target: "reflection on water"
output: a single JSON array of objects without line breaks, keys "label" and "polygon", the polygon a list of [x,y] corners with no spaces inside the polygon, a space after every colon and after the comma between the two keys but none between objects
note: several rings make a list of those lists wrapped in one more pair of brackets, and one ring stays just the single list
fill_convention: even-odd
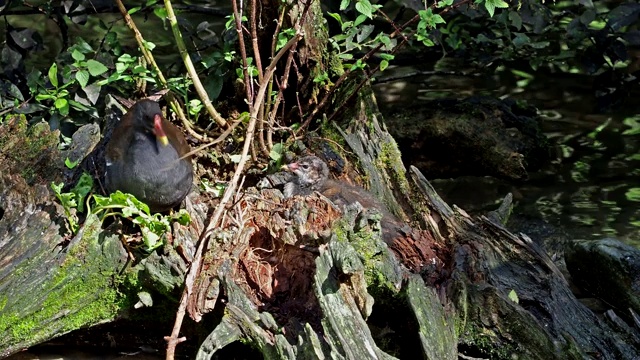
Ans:
[{"label": "reflection on water", "polygon": [[[514,193],[514,215],[542,219],[552,225],[565,230],[573,239],[600,239],[606,237],[616,237],[640,248],[640,202],[628,195],[636,187],[640,187],[640,135],[622,135],[636,119],[632,116],[640,110],[627,107],[619,109],[625,113],[596,114],[596,101],[589,79],[570,75],[550,78],[542,76],[523,89],[514,87],[515,81],[505,81],[497,75],[489,79],[463,76],[426,75],[412,77],[390,83],[380,83],[374,87],[383,113],[397,106],[444,97],[462,98],[473,95],[507,96],[526,101],[535,106],[545,115],[542,124],[544,132],[555,144],[557,158],[546,169],[530,175],[530,180],[523,184],[516,184],[497,179],[465,177],[456,179],[434,179],[433,184],[447,202],[457,205],[469,211],[482,213],[494,209],[508,191]],[[403,68],[387,72],[379,78],[400,76],[415,70]]]}]

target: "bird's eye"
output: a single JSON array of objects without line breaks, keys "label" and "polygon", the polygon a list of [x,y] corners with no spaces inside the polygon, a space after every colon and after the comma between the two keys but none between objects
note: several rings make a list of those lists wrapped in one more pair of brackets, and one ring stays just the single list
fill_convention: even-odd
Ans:
[{"label": "bird's eye", "polygon": [[309,165],[307,164],[303,164],[301,165],[302,169],[307,170],[309,167]]}]

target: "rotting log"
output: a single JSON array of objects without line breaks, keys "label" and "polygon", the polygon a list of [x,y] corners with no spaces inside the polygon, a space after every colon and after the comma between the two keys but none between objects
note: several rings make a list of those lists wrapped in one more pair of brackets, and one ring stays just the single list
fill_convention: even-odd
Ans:
[{"label": "rotting log", "polygon": [[[93,140],[74,138],[74,145],[66,152],[57,151],[59,134],[48,130],[48,124],[37,124],[28,129],[25,117],[14,116],[0,126],[0,357],[4,357],[29,347],[81,328],[112,321],[121,315],[135,316],[133,309],[138,300],[138,293],[145,291],[169,295],[182,284],[193,239],[197,239],[198,228],[202,228],[202,215],[199,204],[190,204],[193,223],[190,227],[174,227],[173,245],[133,262],[121,241],[123,226],[119,220],[103,230],[103,223],[94,215],[88,215],[77,234],[70,236],[64,211],[51,192],[50,182],[72,181],[78,177],[64,168],[64,158],[85,157],[96,145],[99,134],[93,126],[78,132],[90,136]],[[111,102],[107,117],[116,122],[122,112]],[[85,163],[92,163],[96,159],[87,158]]]}]

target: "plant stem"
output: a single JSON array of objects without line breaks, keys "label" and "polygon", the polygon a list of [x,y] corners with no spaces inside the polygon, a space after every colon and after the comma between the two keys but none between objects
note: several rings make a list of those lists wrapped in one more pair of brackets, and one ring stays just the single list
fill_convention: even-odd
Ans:
[{"label": "plant stem", "polygon": [[207,110],[209,114],[219,126],[227,128],[228,124],[214,108],[210,99],[199,78],[182,37],[172,5],[170,0],[164,0],[165,7],[167,12],[167,18],[171,26],[173,34],[181,56],[186,67],[189,75],[193,81],[194,87],[203,104]]}]

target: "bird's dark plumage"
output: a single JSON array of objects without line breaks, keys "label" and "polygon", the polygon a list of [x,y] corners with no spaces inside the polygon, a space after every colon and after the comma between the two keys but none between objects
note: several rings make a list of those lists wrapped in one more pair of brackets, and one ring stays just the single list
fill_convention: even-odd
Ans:
[{"label": "bird's dark plumage", "polygon": [[149,206],[152,212],[165,211],[179,204],[190,191],[193,178],[193,171],[190,157],[181,158],[191,150],[182,132],[163,117],[160,107],[156,102],[144,99],[134,104],[116,127],[106,150],[106,187],[109,192],[120,191],[132,194]]},{"label": "bird's dark plumage", "polygon": [[381,225],[383,239],[401,262],[414,271],[419,272],[433,285],[440,277],[443,265],[435,253],[437,246],[432,235],[427,231],[413,229],[393,214],[370,193],[362,188],[339,181],[329,179],[329,171],[327,165],[320,158],[313,156],[301,157],[297,162],[286,165],[284,167],[295,175],[291,181],[285,184],[285,196],[289,197],[297,195],[306,196],[318,191],[338,206],[344,207],[357,201],[366,209],[376,209],[382,214]]},{"label": "bird's dark plumage", "polygon": [[339,206],[346,206],[358,202],[366,209],[376,209],[383,215],[381,223],[384,238],[387,243],[391,242],[396,234],[404,225],[402,221],[388,211],[388,209],[381,203],[369,192],[362,188],[348,184],[344,182],[329,179],[329,170],[327,164],[319,158],[315,156],[306,156],[293,163],[285,165],[286,170],[291,171],[295,176],[293,180],[284,185],[284,193],[286,198],[297,195],[306,196],[314,192],[318,192],[328,198],[334,203]]}]

